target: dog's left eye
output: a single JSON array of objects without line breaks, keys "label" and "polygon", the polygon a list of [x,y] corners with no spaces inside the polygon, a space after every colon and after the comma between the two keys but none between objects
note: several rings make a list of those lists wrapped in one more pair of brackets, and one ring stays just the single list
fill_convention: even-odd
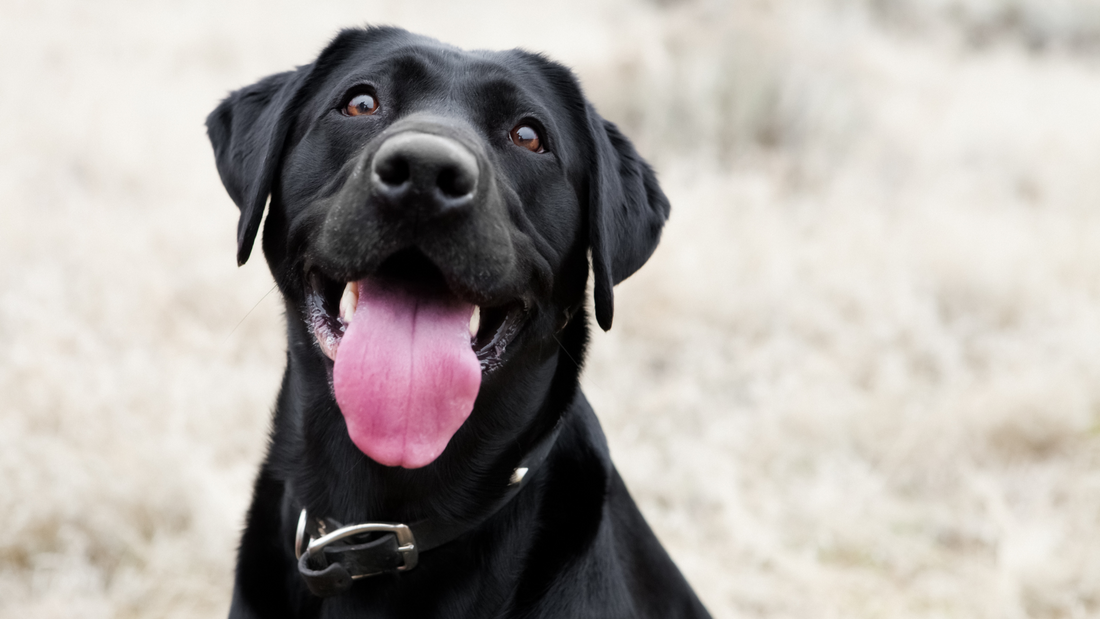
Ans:
[{"label": "dog's left eye", "polygon": [[536,153],[545,153],[540,136],[537,130],[529,125],[518,125],[510,131],[510,135],[513,143],[518,146],[525,148]]},{"label": "dog's left eye", "polygon": [[377,98],[368,93],[361,93],[351,98],[345,106],[343,111],[345,115],[352,116],[373,115],[378,111],[379,107]]}]

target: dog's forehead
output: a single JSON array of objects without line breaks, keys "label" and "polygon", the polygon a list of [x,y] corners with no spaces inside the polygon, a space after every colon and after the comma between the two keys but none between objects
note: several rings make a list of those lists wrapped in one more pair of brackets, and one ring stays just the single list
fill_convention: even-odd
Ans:
[{"label": "dog's forehead", "polygon": [[544,62],[532,54],[518,50],[465,50],[424,36],[401,32],[399,36],[357,40],[339,47],[333,58],[320,58],[317,62],[327,64],[324,90],[329,97],[338,96],[348,89],[362,83],[372,84],[391,93],[415,91],[418,101],[443,103],[457,101],[473,102],[478,110],[486,109],[483,104],[487,99],[504,108],[535,108],[558,105],[563,93],[553,88],[541,69]]},{"label": "dog's forehead", "polygon": [[399,30],[373,29],[346,31],[334,40],[312,64],[298,70],[309,72],[291,143],[301,147],[303,138],[322,144],[336,161],[352,153],[384,125],[363,124],[359,129],[338,122],[332,111],[344,108],[350,97],[368,86],[377,97],[387,126],[412,114],[425,113],[433,117],[455,119],[494,143],[520,122],[532,118],[547,131],[554,155],[571,174],[583,174],[583,156],[580,151],[585,135],[585,100],[570,70],[542,56],[521,50],[465,50],[428,37]]}]

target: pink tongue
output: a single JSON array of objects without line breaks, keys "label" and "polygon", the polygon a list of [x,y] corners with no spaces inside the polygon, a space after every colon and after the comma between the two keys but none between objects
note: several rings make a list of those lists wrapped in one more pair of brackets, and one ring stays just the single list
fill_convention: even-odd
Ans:
[{"label": "pink tongue", "polygon": [[336,400],[345,418],[350,437],[361,451],[382,465],[415,468],[424,466],[436,459],[471,412],[480,384],[480,365],[470,344],[469,324],[474,306],[450,297],[418,295],[405,288],[364,279],[359,284],[359,299],[353,318],[338,347],[334,366],[334,383]]}]

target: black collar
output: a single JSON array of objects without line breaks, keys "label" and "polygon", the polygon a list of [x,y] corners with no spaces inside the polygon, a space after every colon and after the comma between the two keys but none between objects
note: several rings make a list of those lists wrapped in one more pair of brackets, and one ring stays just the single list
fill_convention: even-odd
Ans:
[{"label": "black collar", "polygon": [[563,425],[560,419],[556,426],[528,452],[513,471],[503,495],[486,509],[464,519],[441,522],[428,518],[408,524],[385,522],[344,525],[332,519],[307,515],[307,509],[302,509],[296,531],[295,548],[299,571],[310,591],[315,595],[326,597],[347,591],[355,580],[383,573],[408,571],[416,566],[419,554],[444,545],[477,528],[513,499],[534,475],[530,473],[546,459]]}]

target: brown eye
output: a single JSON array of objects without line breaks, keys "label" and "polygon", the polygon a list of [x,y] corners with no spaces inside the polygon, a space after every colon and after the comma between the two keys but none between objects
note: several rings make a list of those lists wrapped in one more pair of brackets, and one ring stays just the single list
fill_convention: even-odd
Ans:
[{"label": "brown eye", "polygon": [[345,108],[344,113],[349,116],[371,115],[377,112],[379,106],[376,98],[370,94],[365,93],[354,96],[348,103]]},{"label": "brown eye", "polygon": [[528,125],[519,125],[511,130],[510,135],[514,144],[536,153],[541,153],[545,152],[538,133],[534,128]]}]

